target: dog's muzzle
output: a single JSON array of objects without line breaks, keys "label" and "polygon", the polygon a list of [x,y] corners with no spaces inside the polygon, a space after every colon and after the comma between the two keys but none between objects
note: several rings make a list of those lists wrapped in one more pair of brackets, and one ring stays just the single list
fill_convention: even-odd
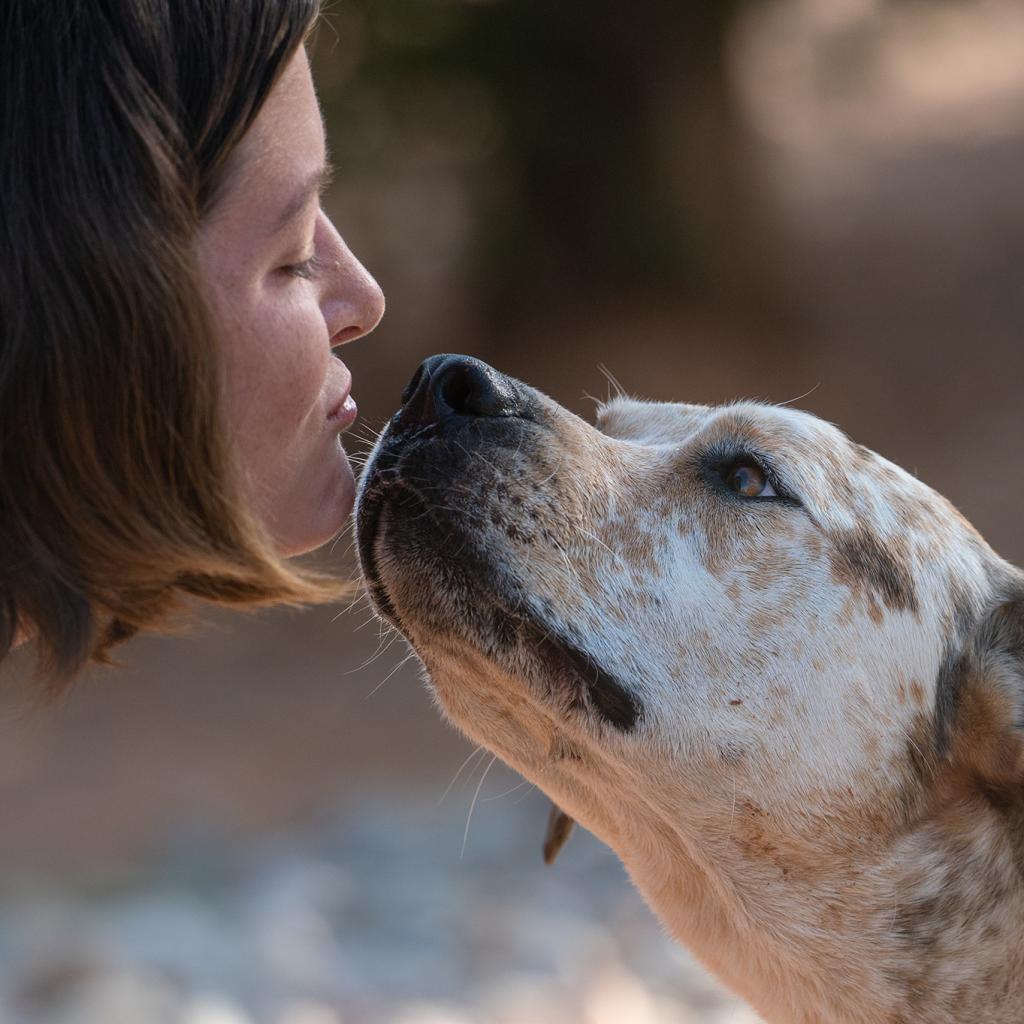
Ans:
[{"label": "dog's muzzle", "polygon": [[401,405],[383,431],[361,479],[356,504],[357,547],[362,570],[378,612],[401,628],[400,618],[382,582],[378,569],[375,544],[382,520],[387,511],[407,550],[416,550],[418,540],[426,550],[433,542],[451,558],[457,550],[467,572],[478,570],[468,545],[455,542],[473,521],[471,504],[456,514],[450,524],[442,520],[452,503],[451,492],[487,491],[488,470],[503,449],[522,446],[526,428],[535,426],[541,407],[538,397],[526,386],[502,374],[479,359],[461,355],[443,354],[430,357],[419,366],[402,395]]},{"label": "dog's muzzle", "polygon": [[[529,558],[532,546],[546,543],[539,513],[525,514],[526,506],[552,497],[534,482],[557,444],[551,403],[534,390],[472,357],[446,354],[430,357],[420,365],[402,396],[402,404],[383,431],[360,482],[356,508],[357,546],[361,567],[377,611],[411,639],[409,625],[422,634],[456,633],[496,659],[517,648],[543,657],[546,671],[564,681],[568,703],[585,702],[621,730],[634,727],[641,709],[627,688],[600,667],[566,631],[557,629],[542,603],[531,591]],[[519,554],[508,556],[510,544]],[[380,569],[387,564],[388,581]]]}]

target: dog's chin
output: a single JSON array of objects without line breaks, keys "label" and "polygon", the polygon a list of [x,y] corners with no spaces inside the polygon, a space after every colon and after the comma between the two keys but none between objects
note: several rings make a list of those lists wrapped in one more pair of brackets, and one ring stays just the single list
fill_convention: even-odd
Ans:
[{"label": "dog's chin", "polygon": [[636,728],[642,708],[634,694],[563,629],[551,622],[513,574],[495,539],[467,524],[466,515],[451,511],[443,501],[428,501],[416,485],[404,479],[400,470],[376,469],[375,478],[364,483],[357,513],[357,543],[368,590],[377,612],[397,628],[421,655],[430,643],[470,647],[510,678],[518,680],[557,714],[579,721],[580,716],[592,717],[625,733]]}]

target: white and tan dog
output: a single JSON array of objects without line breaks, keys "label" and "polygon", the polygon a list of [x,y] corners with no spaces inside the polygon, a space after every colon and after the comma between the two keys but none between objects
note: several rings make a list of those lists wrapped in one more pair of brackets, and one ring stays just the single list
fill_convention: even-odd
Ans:
[{"label": "white and tan dog", "polygon": [[999,558],[949,503],[925,485],[812,415],[757,403],[710,407],[613,400],[600,410],[596,429],[533,390],[466,356],[435,356],[423,364],[374,451],[361,483],[357,516],[362,564],[375,605],[415,646],[444,710],[464,733],[493,750],[563,807],[556,834],[574,817],[613,848],[658,916],[712,971],[774,1024],[1016,1024],[1024,1021],[1024,574]]}]

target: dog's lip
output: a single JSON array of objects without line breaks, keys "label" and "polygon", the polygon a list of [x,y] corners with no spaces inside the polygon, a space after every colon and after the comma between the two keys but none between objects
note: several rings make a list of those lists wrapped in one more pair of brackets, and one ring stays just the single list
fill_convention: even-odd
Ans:
[{"label": "dog's lip", "polygon": [[[395,427],[400,413],[396,413],[381,433],[379,445],[373,458],[367,465],[360,483],[358,500],[355,512],[357,551],[361,569],[372,598],[380,614],[401,630],[400,617],[388,595],[378,569],[374,548],[386,499],[389,484],[400,481],[401,473],[399,463],[402,451],[411,443],[429,443],[442,429],[440,424],[432,423],[399,430]],[[526,422],[534,422],[524,417],[503,417],[503,419],[522,419]]]},{"label": "dog's lip", "polygon": [[371,597],[380,615],[391,622],[397,628],[401,629],[400,619],[383,583],[377,565],[375,547],[381,518],[385,504],[385,489],[380,483],[381,469],[377,464],[379,457],[371,468],[374,476],[362,490],[357,511],[357,528],[356,533],[358,558]]}]

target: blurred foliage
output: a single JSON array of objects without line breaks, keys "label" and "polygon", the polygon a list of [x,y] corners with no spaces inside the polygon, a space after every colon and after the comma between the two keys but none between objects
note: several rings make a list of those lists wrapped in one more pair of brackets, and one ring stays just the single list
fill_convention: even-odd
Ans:
[{"label": "blurred foliage", "polygon": [[[733,274],[720,252],[733,207],[739,209],[741,147],[729,142],[740,130],[728,76],[726,49],[729,27],[743,0],[639,0],[627,6],[611,0],[345,0],[328,8],[328,26],[319,34],[317,63],[323,102],[348,166],[361,162],[368,169],[392,161],[446,162],[464,177],[474,198],[473,287],[485,303],[512,306],[529,294],[534,302],[561,289],[639,283],[690,284]],[[665,155],[677,149],[682,163]]]}]

